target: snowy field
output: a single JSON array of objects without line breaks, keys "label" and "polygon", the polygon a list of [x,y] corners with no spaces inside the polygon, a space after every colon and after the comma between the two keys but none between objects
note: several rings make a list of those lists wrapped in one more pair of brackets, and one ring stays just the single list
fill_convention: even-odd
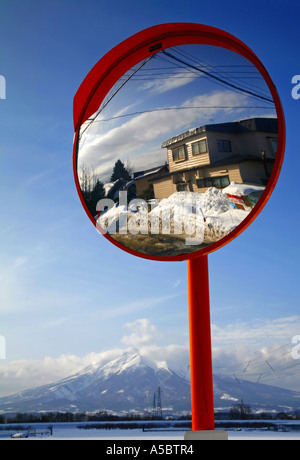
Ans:
[{"label": "snowy field", "polygon": [[[111,429],[80,429],[77,427],[83,423],[60,423],[52,424],[53,428],[53,434],[45,433],[50,424],[45,423],[44,425],[40,424],[30,424],[31,429],[28,438],[19,438],[13,439],[12,434],[21,433],[26,436],[28,432],[20,430],[20,424],[15,430],[5,431],[0,431],[0,440],[10,440],[14,441],[19,440],[86,440],[121,441],[168,441],[173,442],[184,441],[184,433],[188,430],[180,430],[173,431],[152,429],[143,431],[142,428],[124,429],[113,428]],[[258,429],[252,429],[242,428],[240,432],[232,429],[227,429],[229,440],[300,440],[300,431],[293,430],[284,432],[277,432]],[[28,424],[24,424],[24,428],[29,426]]]}]

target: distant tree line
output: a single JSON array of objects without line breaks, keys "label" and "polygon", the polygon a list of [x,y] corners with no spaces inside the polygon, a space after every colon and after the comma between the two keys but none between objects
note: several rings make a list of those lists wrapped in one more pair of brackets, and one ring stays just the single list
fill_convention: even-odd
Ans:
[{"label": "distant tree line", "polygon": [[79,422],[112,421],[128,421],[149,420],[153,419],[152,415],[147,413],[141,414],[136,413],[125,414],[121,416],[110,413],[106,411],[99,411],[94,413],[82,412],[63,412],[57,411],[59,412],[27,413],[20,412],[13,415],[12,414],[0,415],[0,424],[15,423],[41,423],[70,422]]},{"label": "distant tree line", "polygon": [[[154,419],[151,413],[133,413],[121,415],[112,414],[106,411],[99,411],[94,413],[86,412],[69,412],[51,411],[40,413],[26,413],[21,412],[14,414],[4,414],[0,415],[0,424],[17,423],[44,423],[67,422],[90,422],[105,421],[109,422],[128,421],[153,421]],[[215,420],[245,420],[300,420],[300,411],[296,411],[292,413],[280,412],[276,414],[264,413],[255,414],[248,405],[242,401],[236,404],[227,412],[215,412]],[[165,417],[164,420],[191,420],[191,413],[186,415],[178,416]]]},{"label": "distant tree line", "polygon": [[245,403],[242,398],[240,402],[235,404],[231,407],[229,412],[218,412],[215,416],[216,419],[240,420],[289,420],[293,419],[296,420],[300,419],[300,411],[295,411],[291,413],[282,412],[278,412],[277,414],[265,412],[256,413],[252,410],[251,406]]},{"label": "distant tree line", "polygon": [[242,398],[241,402],[236,404],[231,407],[230,412],[230,418],[233,419],[245,420],[253,418],[252,417],[252,411],[251,407],[247,404],[245,404],[243,400]]}]

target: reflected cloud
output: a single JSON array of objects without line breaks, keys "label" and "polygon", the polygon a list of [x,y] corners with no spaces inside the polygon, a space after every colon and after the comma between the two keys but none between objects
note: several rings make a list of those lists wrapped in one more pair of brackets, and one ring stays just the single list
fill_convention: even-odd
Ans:
[{"label": "reflected cloud", "polygon": [[107,233],[124,247],[145,255],[171,257],[198,251],[221,240],[235,230],[254,209],[268,184],[276,158],[278,138],[278,128],[275,106],[266,83],[255,67],[243,57],[224,49],[199,45],[174,47],[172,53],[163,51],[136,66],[123,76],[107,95],[87,129],[85,125],[81,131],[78,153],[78,172],[84,166],[94,169],[93,178],[79,176],[84,200],[101,233]]},{"label": "reflected cloud", "polygon": [[180,71],[169,77],[164,79],[160,78],[153,78],[153,80],[146,83],[142,85],[139,89],[144,91],[149,90],[153,93],[160,94],[180,87],[188,84],[200,77],[194,72],[187,70],[183,70],[185,71]]}]

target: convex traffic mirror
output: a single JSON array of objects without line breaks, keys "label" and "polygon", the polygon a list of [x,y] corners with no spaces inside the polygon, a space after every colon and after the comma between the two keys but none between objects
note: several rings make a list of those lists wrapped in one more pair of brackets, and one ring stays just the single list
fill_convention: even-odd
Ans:
[{"label": "convex traffic mirror", "polygon": [[74,170],[78,193],[89,218],[98,230],[113,243],[126,251],[142,257],[158,260],[183,260],[209,253],[229,242],[246,228],[256,217],[268,199],[276,183],[282,163],[285,137],[282,109],[276,90],[266,70],[255,55],[235,38],[218,29],[192,24],[169,24],[151,28],[137,34],[110,51],[92,70],[79,89],[74,101],[75,140],[74,145]]}]

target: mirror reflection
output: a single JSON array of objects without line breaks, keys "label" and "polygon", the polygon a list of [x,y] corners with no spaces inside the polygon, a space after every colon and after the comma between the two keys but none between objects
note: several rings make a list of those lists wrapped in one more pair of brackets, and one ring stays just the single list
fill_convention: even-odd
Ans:
[{"label": "mirror reflection", "polygon": [[266,82],[253,64],[235,52],[209,45],[183,45],[158,52],[128,70],[109,92],[96,113],[81,126],[78,146],[77,173],[83,198],[100,231],[109,235],[124,246],[140,253],[155,256],[174,256],[194,252],[218,241],[235,229],[254,209],[267,184],[273,169],[277,150],[278,128],[275,106]]}]

